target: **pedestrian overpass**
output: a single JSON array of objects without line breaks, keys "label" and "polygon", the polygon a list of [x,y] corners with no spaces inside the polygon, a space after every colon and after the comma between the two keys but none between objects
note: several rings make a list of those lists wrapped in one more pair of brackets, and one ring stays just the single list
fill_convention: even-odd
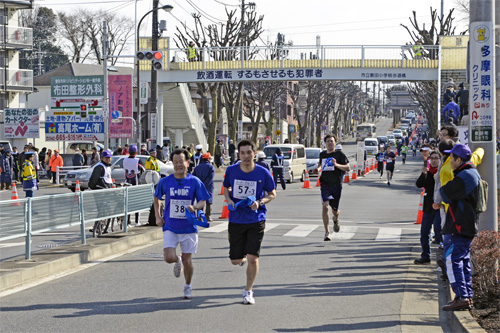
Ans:
[{"label": "pedestrian overpass", "polygon": [[[308,46],[285,45],[281,46],[211,47],[198,48],[196,61],[187,62],[186,49],[169,48],[168,43],[164,43],[164,70],[158,71],[158,81],[161,89],[175,83],[179,83],[183,86],[188,83],[255,81],[306,81],[317,80],[376,81],[391,83],[425,81],[438,81],[439,91],[441,81],[452,78],[457,82],[465,81],[466,72],[468,36],[441,36],[441,45],[422,45],[422,57],[416,56],[412,45],[388,46],[369,45],[365,46],[342,45]],[[193,139],[202,142],[203,133],[200,119],[193,122],[193,112],[187,88],[177,90],[182,93],[185,107],[183,112],[181,107],[172,105],[172,100],[175,100],[175,92],[161,97],[163,103],[164,127],[182,140],[182,133],[193,133]],[[140,61],[141,78],[150,82],[151,72],[151,65],[149,61]],[[179,126],[172,129],[172,123]]]}]

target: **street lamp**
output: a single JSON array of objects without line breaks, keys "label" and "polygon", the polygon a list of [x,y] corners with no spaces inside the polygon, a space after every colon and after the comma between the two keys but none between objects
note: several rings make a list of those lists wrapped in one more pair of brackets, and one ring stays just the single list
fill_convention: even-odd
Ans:
[{"label": "street lamp", "polygon": [[[139,59],[136,59],[137,77],[137,104],[136,102],[137,108],[137,143],[139,150],[141,143],[141,128],[142,124],[141,119],[141,115],[140,92],[140,63]],[[166,11],[166,12],[170,12],[174,7],[170,5],[165,5],[160,7],[155,8],[149,11],[145,14],[143,16],[140,20],[137,26],[136,33],[136,55],[139,50],[139,42],[140,38],[139,36],[140,26],[144,18],[151,13],[158,10],[162,9]],[[159,124],[162,126],[164,124]]]}]

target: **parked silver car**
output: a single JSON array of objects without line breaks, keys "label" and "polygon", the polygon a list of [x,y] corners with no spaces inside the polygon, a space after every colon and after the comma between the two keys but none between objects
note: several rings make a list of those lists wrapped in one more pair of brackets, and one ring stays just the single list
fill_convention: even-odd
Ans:
[{"label": "parked silver car", "polygon": [[[72,171],[66,174],[64,181],[64,186],[74,192],[76,188],[76,181],[78,180],[82,191],[88,188],[88,183],[94,167]],[[125,172],[123,168],[123,159],[129,157],[126,155],[119,155],[117,156],[113,156],[111,160],[112,177],[115,181],[115,183],[120,183],[125,182]],[[163,177],[174,173],[174,170],[172,162],[165,163],[158,161],[160,168],[160,175]],[[144,166],[149,156],[143,155],[136,155]],[[143,173],[139,181],[140,184],[145,184],[145,173]]]},{"label": "parked silver car", "polygon": [[309,147],[305,149],[306,153],[307,165],[307,169],[310,177],[315,177],[319,176],[320,167],[318,166],[319,160],[319,155],[323,149],[319,148],[317,148]]}]

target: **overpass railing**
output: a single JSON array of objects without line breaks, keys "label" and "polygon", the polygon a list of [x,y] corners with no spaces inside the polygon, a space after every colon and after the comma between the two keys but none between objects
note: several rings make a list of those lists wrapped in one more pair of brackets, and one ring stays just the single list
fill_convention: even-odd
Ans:
[{"label": "overpass railing", "polygon": [[188,62],[186,49],[169,49],[170,54],[174,57],[168,67],[169,70],[233,69],[258,68],[372,68],[438,68],[439,45],[423,45],[421,51],[417,52],[413,45],[391,46],[358,46],[354,45],[316,46],[295,46],[283,45],[285,46],[210,47],[198,48],[195,61]]},{"label": "overpass railing", "polygon": [[[1,220],[0,227],[0,241],[21,237],[26,237],[25,254],[26,259],[31,259],[31,235],[80,225],[81,244],[86,244],[85,224],[92,223],[96,221],[123,216],[145,210],[149,210],[153,202],[154,187],[151,183],[146,185],[130,186],[115,189],[91,190],[75,193],[52,195],[14,200],[0,201]],[[124,222],[124,232],[127,232],[127,226]]]}]

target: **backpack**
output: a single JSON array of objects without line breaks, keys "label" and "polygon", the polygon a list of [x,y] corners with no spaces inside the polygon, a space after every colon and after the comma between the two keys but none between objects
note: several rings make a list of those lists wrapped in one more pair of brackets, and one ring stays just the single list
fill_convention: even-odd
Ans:
[{"label": "backpack", "polygon": [[479,180],[478,189],[478,194],[477,201],[475,209],[478,214],[486,211],[487,209],[488,195],[488,184],[485,180],[481,179]]}]

